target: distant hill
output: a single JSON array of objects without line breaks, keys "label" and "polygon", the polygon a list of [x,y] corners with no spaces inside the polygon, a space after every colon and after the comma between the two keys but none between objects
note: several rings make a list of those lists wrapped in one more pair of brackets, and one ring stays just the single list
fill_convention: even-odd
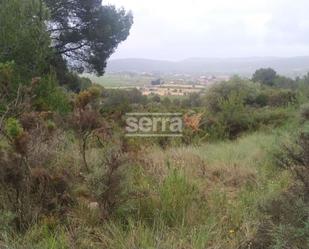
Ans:
[{"label": "distant hill", "polygon": [[271,67],[281,74],[285,75],[294,76],[301,75],[309,71],[309,56],[302,57],[292,57],[288,58],[270,57],[231,58],[192,58],[180,61],[174,61],[156,60],[132,58],[128,59],[117,59],[108,61],[107,72],[109,73],[114,72],[159,73],[163,74],[174,73],[207,74],[230,74],[251,75],[257,69],[264,67]]}]

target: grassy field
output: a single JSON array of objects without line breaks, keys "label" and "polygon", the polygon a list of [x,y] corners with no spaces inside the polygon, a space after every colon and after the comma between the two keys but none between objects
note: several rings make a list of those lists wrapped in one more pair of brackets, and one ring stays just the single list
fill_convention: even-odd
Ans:
[{"label": "grassy field", "polygon": [[135,74],[130,75],[122,74],[105,74],[105,75],[101,77],[97,77],[93,75],[90,75],[86,74],[85,76],[92,80],[92,82],[96,83],[103,86],[104,87],[108,88],[119,87],[140,87],[145,85],[149,85],[152,83],[151,82],[154,78],[150,76],[134,75]]},{"label": "grassy field", "polygon": [[[140,198],[129,198],[118,207],[113,218],[105,224],[97,221],[97,210],[90,210],[82,203],[72,211],[65,222],[48,218],[41,224],[36,225],[23,236],[19,237],[6,236],[8,248],[56,249],[61,248],[108,248],[112,249],[189,248],[195,249],[214,248],[240,248],[250,242],[256,235],[261,223],[266,216],[260,211],[259,207],[289,187],[291,180],[289,173],[278,170],[273,164],[271,152],[275,150],[278,138],[274,135],[262,133],[256,133],[232,142],[222,142],[211,144],[206,144],[199,147],[191,146],[163,150],[157,147],[151,147],[143,154],[138,155],[135,167],[129,169],[123,196],[133,192]],[[72,146],[67,148],[60,160],[72,160],[77,153],[76,148]],[[93,166],[98,163],[100,151],[92,150],[90,154]],[[81,191],[82,186],[76,186],[76,190]]]}]

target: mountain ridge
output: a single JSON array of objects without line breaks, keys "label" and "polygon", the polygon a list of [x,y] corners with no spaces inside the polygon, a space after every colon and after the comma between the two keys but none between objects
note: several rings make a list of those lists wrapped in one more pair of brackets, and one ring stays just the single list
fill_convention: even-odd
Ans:
[{"label": "mountain ridge", "polygon": [[142,58],[133,58],[113,59],[108,62],[107,69],[108,73],[122,72],[151,73],[160,73],[164,74],[175,73],[222,74],[235,74],[246,75],[254,73],[255,70],[264,67],[271,67],[283,75],[302,75],[309,71],[309,56],[281,57],[270,56],[268,57],[260,57],[257,56],[253,57],[210,58],[189,58],[177,61],[167,60],[161,60]]}]

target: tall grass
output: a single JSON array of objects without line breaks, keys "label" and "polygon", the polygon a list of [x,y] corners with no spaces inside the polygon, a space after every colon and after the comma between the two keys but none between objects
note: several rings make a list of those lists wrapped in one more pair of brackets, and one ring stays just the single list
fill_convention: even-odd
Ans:
[{"label": "tall grass", "polygon": [[[270,152],[275,149],[279,138],[275,135],[263,133],[255,133],[231,142],[222,142],[200,146],[193,146],[177,148],[171,148],[164,150],[157,147],[152,147],[143,154],[139,154],[135,166],[128,171],[127,181],[125,185],[128,198],[118,206],[116,211],[109,221],[100,221],[98,212],[80,204],[73,209],[65,221],[55,221],[51,227],[49,219],[38,225],[22,237],[16,238],[7,238],[7,248],[51,248],[55,249],[74,248],[109,248],[113,249],[184,248],[200,249],[209,248],[239,248],[255,237],[261,221],[265,215],[260,211],[259,206],[278,195],[290,185],[290,174],[275,167]],[[89,151],[93,158],[92,163],[98,162],[99,152]],[[66,146],[73,156],[74,147]],[[77,186],[78,191],[82,191],[82,186]],[[66,153],[65,160],[71,160]],[[57,158],[60,164],[61,159]]]}]

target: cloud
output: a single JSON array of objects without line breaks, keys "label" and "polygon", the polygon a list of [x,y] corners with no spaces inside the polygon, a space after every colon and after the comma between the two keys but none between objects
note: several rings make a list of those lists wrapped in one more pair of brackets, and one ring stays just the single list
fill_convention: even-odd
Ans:
[{"label": "cloud", "polygon": [[305,0],[292,1],[288,0],[232,0],[149,0],[145,1],[137,0],[110,0],[104,3],[114,4],[118,7],[122,6],[133,11],[135,22],[130,36],[127,41],[120,45],[113,58],[136,57],[142,57],[160,59],[181,59],[189,57],[231,57],[254,56],[278,56],[309,55],[309,20],[306,12],[309,6],[309,2]]}]

